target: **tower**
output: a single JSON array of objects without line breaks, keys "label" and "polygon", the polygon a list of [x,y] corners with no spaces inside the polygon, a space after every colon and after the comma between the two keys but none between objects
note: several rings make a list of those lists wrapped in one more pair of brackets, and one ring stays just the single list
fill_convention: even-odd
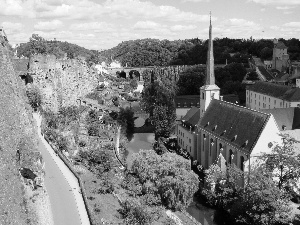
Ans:
[{"label": "tower", "polygon": [[219,99],[220,97],[220,89],[215,83],[214,66],[213,45],[212,34],[211,13],[210,14],[210,22],[209,31],[208,50],[207,54],[206,71],[206,77],[204,86],[200,87],[200,118],[202,117],[207,108],[211,101],[211,99]]}]

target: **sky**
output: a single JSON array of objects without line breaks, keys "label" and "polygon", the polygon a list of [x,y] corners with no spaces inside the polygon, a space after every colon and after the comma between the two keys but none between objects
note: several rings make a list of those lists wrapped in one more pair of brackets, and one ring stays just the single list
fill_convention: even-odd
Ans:
[{"label": "sky", "polygon": [[208,39],[209,16],[211,11],[212,15],[213,37],[243,38],[249,39],[252,35],[253,39],[294,38],[300,38],[300,0],[0,0],[0,24],[5,30],[9,41],[12,45],[27,42],[32,34],[38,34],[48,40],[54,40],[65,41],[79,45],[89,49],[99,50],[108,49],[117,45],[123,41],[147,38],[164,39],[173,40],[195,38]]}]

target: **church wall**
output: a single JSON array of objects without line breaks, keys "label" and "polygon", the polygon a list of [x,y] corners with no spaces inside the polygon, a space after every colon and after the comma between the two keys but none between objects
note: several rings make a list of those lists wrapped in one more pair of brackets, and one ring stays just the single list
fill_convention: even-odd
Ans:
[{"label": "church wall", "polygon": [[264,152],[266,153],[271,151],[271,150],[268,146],[268,145],[271,141],[272,144],[274,142],[281,143],[281,138],[279,135],[280,131],[277,125],[273,116],[274,115],[270,115],[266,125],[259,138],[251,153],[251,157],[260,155],[260,154]]}]

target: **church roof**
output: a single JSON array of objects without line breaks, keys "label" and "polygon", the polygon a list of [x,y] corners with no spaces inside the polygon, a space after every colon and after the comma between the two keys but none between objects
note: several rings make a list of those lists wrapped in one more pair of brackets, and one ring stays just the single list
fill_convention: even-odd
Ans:
[{"label": "church roof", "polygon": [[300,129],[300,108],[296,107],[291,107],[289,108],[283,108],[265,109],[261,109],[261,111],[266,113],[270,113],[273,115],[280,130],[283,130],[283,126],[285,126],[285,129],[288,130]]},{"label": "church roof", "polygon": [[213,99],[209,105],[198,125],[198,127],[214,135],[233,146],[239,149],[245,153],[250,154],[266,124],[270,116],[270,115],[243,107],[230,103],[214,99]]},{"label": "church roof", "polygon": [[268,82],[257,82],[249,87],[248,85],[246,89],[252,91],[270,96],[291,102],[300,101],[300,88],[293,87],[289,86],[276,84]]},{"label": "church roof", "polygon": [[279,49],[287,49],[287,48],[283,42],[280,41],[276,44],[275,44],[274,48]]}]

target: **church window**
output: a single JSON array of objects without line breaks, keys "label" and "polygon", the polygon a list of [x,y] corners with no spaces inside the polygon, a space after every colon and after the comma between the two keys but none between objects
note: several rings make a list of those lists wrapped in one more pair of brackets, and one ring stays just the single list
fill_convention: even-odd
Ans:
[{"label": "church window", "polygon": [[270,103],[270,99],[269,97],[269,101]]},{"label": "church window", "polygon": [[229,153],[228,163],[231,164],[232,162],[232,160],[234,156],[233,153],[233,152],[230,148]]},{"label": "church window", "polygon": [[245,161],[243,156],[240,156],[240,167],[241,171],[244,171],[244,163]]},{"label": "church window", "polygon": [[202,92],[202,99],[204,99],[204,92]]},{"label": "church window", "polygon": [[191,139],[189,139],[189,143],[191,143]]}]

